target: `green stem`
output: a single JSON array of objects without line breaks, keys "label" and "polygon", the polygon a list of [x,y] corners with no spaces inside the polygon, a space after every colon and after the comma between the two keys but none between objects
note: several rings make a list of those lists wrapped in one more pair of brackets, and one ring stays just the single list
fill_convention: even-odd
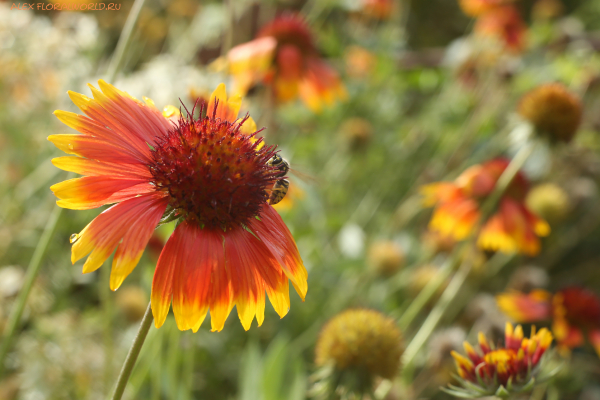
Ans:
[{"label": "green stem", "polygon": [[112,380],[113,370],[113,365],[114,349],[112,337],[113,321],[113,307],[110,286],[110,267],[112,263],[112,256],[105,263],[105,264],[100,270],[101,279],[99,285],[99,295],[102,305],[104,314],[103,317],[103,336],[105,360],[104,367],[104,387],[107,395],[108,395]]},{"label": "green stem", "polygon": [[49,245],[50,241],[56,230],[58,222],[62,213],[62,208],[55,207],[52,212],[47,222],[43,233],[35,249],[27,269],[25,280],[24,284],[19,293],[15,304],[9,317],[4,333],[2,342],[0,346],[0,378],[3,374],[4,370],[5,359],[11,346],[17,328],[20,322],[28,298],[36,278],[42,265],[42,261]]},{"label": "green stem", "polygon": [[421,311],[440,288],[456,267],[458,256],[461,252],[456,252],[454,257],[446,262],[433,279],[429,281],[421,291],[402,315],[398,322],[399,327],[404,331],[407,329]]},{"label": "green stem", "polygon": [[106,79],[110,84],[114,80],[121,64],[125,53],[130,42],[131,42],[133,30],[136,24],[144,4],[146,0],[135,0],[129,13],[113,55],[107,71]]},{"label": "green stem", "polygon": [[149,304],[140,325],[138,332],[128,353],[125,361],[118,377],[116,387],[111,400],[119,400],[121,399],[130,376],[152,323],[153,319],[152,314],[151,305]]},{"label": "green stem", "polygon": [[442,317],[456,296],[459,292],[471,269],[472,262],[465,262],[453,277],[440,299],[406,349],[403,355],[403,360],[404,368],[408,373],[412,373],[413,365],[415,357],[429,338]]}]

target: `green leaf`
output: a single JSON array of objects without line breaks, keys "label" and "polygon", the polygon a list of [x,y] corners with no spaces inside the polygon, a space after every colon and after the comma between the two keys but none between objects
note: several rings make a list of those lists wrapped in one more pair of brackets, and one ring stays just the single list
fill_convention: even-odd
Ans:
[{"label": "green leaf", "polygon": [[260,386],[262,371],[263,368],[259,346],[256,340],[249,340],[246,346],[245,352],[242,356],[239,379],[239,386],[238,400],[262,400],[263,398]]},{"label": "green leaf", "polygon": [[280,335],[273,339],[266,352],[264,358],[262,382],[263,393],[265,400],[281,400],[284,387],[288,387],[289,383],[284,380],[289,367],[290,361],[288,357],[289,353],[287,348],[289,340]]},{"label": "green leaf", "polygon": [[475,396],[472,394],[462,391],[460,391],[457,387],[457,390],[443,387],[439,388],[444,392],[458,398],[464,398],[471,399],[479,397],[480,396]]},{"label": "green leaf", "polygon": [[501,398],[506,399],[510,397],[510,393],[507,391],[503,385],[500,385],[500,386],[494,395]]},{"label": "green leaf", "polygon": [[305,369],[303,364],[300,359],[294,362],[293,371],[293,375],[290,379],[291,381],[290,388],[288,394],[284,399],[295,400],[305,400],[307,396],[307,378]]},{"label": "green leaf", "polygon": [[525,392],[530,390],[534,387],[535,383],[536,383],[535,378],[532,377],[521,389],[521,391]]}]

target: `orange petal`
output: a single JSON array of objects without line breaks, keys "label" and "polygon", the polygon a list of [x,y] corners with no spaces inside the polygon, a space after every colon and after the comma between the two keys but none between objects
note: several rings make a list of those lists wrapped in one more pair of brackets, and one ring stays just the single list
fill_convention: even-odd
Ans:
[{"label": "orange petal", "polygon": [[225,235],[225,253],[227,269],[230,276],[235,303],[244,329],[248,330],[259,306],[258,301],[264,298],[265,287],[274,292],[280,290],[280,278],[283,274],[277,261],[261,241],[243,228],[229,230]]},{"label": "orange petal", "polygon": [[93,253],[84,265],[84,273],[90,272],[98,268],[112,252],[131,226],[143,215],[145,211],[156,206],[157,201],[157,195],[143,195],[122,202],[104,211],[84,228],[77,236],[77,238],[72,247],[72,255],[71,260],[74,263],[92,251]]},{"label": "orange petal", "polygon": [[184,261],[175,272],[173,284],[173,309],[179,330],[191,329],[196,333],[208,312],[211,289],[211,276],[214,271],[225,268],[224,252],[222,235],[184,222],[182,235],[185,235],[187,253]]},{"label": "orange petal", "polygon": [[339,77],[336,71],[323,61],[315,57],[307,60],[307,68],[304,78],[300,84],[299,89],[300,96],[305,104],[313,111],[318,112],[322,109],[323,105],[331,105],[337,100],[345,100],[347,96],[346,90]]},{"label": "orange petal", "polygon": [[588,335],[590,342],[594,348],[598,356],[600,357],[600,329],[594,329],[589,331]]},{"label": "orange petal", "polygon": [[163,116],[159,110],[135,99],[126,93],[117,89],[103,80],[99,80],[98,83],[100,88],[109,100],[102,98],[98,101],[106,111],[124,127],[129,135],[138,137],[147,143],[154,144],[156,139],[164,136],[171,127],[170,122]]},{"label": "orange petal", "polygon": [[116,252],[113,260],[110,278],[110,286],[111,290],[117,290],[125,279],[133,270],[138,263],[140,258],[167,206],[168,202],[168,198],[155,196],[156,200],[147,204],[146,209],[130,227],[123,237],[123,239]]},{"label": "orange petal", "polygon": [[[110,178],[106,176],[91,176],[87,177],[72,179],[55,184],[50,188],[60,200],[56,203],[61,207],[73,209],[88,209],[95,208],[102,205],[125,200],[135,197],[141,193],[153,191],[153,187],[148,184],[147,179],[126,179]],[[140,190],[146,186],[146,190]]]},{"label": "orange petal", "polygon": [[497,303],[501,311],[517,322],[535,322],[544,320],[549,318],[551,309],[550,299],[551,295],[547,292],[542,290],[535,290],[528,294],[513,292],[503,293],[496,296]]},{"label": "orange petal", "polygon": [[50,135],[48,138],[56,147],[68,154],[72,154],[87,158],[109,163],[136,164],[145,165],[149,162],[137,156],[132,152],[120,146],[107,141],[102,138],[93,137],[88,135],[72,134],[60,134],[58,135]]},{"label": "orange petal", "polygon": [[286,275],[291,281],[300,297],[304,300],[307,290],[307,272],[304,266],[293,237],[285,224],[277,212],[271,205],[264,204],[260,216],[260,220],[252,220],[249,224],[250,229],[256,234],[276,259]]},{"label": "orange petal", "polygon": [[100,175],[127,177],[142,179],[151,179],[152,177],[148,168],[139,164],[106,163],[79,157],[74,157],[65,156],[52,159],[52,164],[63,170],[77,173],[86,176],[102,176]]},{"label": "orange petal", "polygon": [[234,304],[233,297],[233,291],[229,272],[226,267],[222,266],[214,270],[211,276],[210,312],[211,318],[211,331],[221,331],[223,328],[226,320],[232,309]]},{"label": "orange petal", "polygon": [[155,328],[160,328],[165,322],[171,303],[173,291],[173,281],[176,270],[182,266],[185,261],[186,254],[189,250],[186,246],[186,236],[185,223],[181,223],[175,230],[165,245],[158,260],[153,279],[151,294],[151,306],[154,318]]},{"label": "orange petal", "polygon": [[216,117],[227,121],[234,122],[237,118],[238,113],[241,105],[241,96],[239,95],[234,96],[228,100],[225,86],[222,82],[211,95],[207,109],[207,115]]},{"label": "orange petal", "polygon": [[270,68],[277,43],[275,38],[268,36],[260,38],[251,41],[234,47],[228,52],[227,57],[229,64],[229,70],[230,74],[235,75],[249,73],[258,80],[262,78]]},{"label": "orange petal", "polygon": [[[58,110],[53,113],[61,122],[85,135],[101,139],[109,144],[118,148],[129,155],[134,159],[129,162],[146,162],[150,160],[150,151],[146,143],[135,137],[129,137],[120,126],[116,125],[111,117],[104,116],[103,113],[97,111],[97,108],[101,108],[91,99],[90,107],[86,107],[86,112],[89,116],[79,115],[74,113]],[[69,92],[73,100],[74,92]]]}]

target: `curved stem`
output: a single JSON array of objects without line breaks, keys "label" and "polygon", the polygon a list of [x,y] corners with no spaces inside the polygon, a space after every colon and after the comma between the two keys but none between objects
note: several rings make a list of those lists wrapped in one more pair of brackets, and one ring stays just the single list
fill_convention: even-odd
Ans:
[{"label": "curved stem", "polygon": [[20,321],[31,290],[41,267],[43,258],[53,235],[56,230],[58,222],[62,213],[62,208],[56,206],[50,215],[45,227],[28,266],[25,279],[23,286],[19,292],[17,299],[11,313],[5,329],[2,342],[0,346],[0,376],[3,376],[5,359],[11,346],[15,333]]},{"label": "curved stem", "polygon": [[119,400],[121,399],[130,376],[152,323],[153,319],[151,308],[151,305],[149,304],[141,322],[140,327],[126,358],[118,377],[116,387],[111,400]]},{"label": "curved stem", "polygon": [[[408,328],[421,311],[440,288],[456,267],[458,257],[456,256],[445,262],[434,278],[430,280],[414,299],[398,321],[399,328],[404,331]],[[461,252],[456,252],[457,254]]]},{"label": "curved stem", "polygon": [[106,79],[110,84],[114,80],[121,64],[125,53],[128,46],[131,41],[133,30],[136,24],[144,4],[146,0],[135,0],[129,13],[111,60],[107,72]]},{"label": "curved stem", "polygon": [[472,263],[468,262],[463,264],[454,276],[438,302],[430,313],[425,321],[406,349],[403,355],[404,368],[408,373],[412,373],[412,369],[415,357],[429,338],[442,317],[460,290],[471,269]]}]

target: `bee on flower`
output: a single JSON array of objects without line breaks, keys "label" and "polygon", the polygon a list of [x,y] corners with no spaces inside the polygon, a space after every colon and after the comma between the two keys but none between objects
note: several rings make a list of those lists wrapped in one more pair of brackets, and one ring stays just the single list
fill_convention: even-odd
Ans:
[{"label": "bee on flower", "polygon": [[184,117],[170,107],[164,116],[149,98],[141,102],[100,79],[98,89],[90,85],[93,98],[69,91],[69,96],[85,115],[62,111],[54,112],[58,119],[81,134],[50,135],[49,140],[72,157],[56,157],[52,163],[61,169],[78,173],[84,176],[53,185],[51,189],[59,199],[57,205],[70,209],[91,209],[114,203],[72,238],[72,263],[90,254],[82,267],[85,274],[97,270],[115,250],[110,277],[110,288],[116,291],[136,266],[157,225],[162,221],[177,221],[177,226],[161,251],[152,283],[151,304],[156,327],[162,326],[172,305],[178,329],[197,331],[210,310],[212,331],[221,331],[234,305],[244,328],[249,329],[255,316],[259,325],[263,323],[266,293],[281,318],[289,311],[289,279],[303,300],[307,290],[307,275],[292,235],[279,215],[267,202],[271,188],[280,177],[281,171],[268,162],[276,154],[274,146],[265,145],[250,116],[238,117],[242,97],[227,97],[225,85],[219,85],[197,119],[193,110]]},{"label": "bee on flower", "polygon": [[432,230],[459,241],[467,239],[481,223],[481,228],[478,234],[477,243],[482,249],[507,253],[517,252],[532,256],[538,254],[541,248],[539,237],[548,235],[550,231],[549,225],[530,211],[524,203],[530,185],[520,171],[508,186],[492,215],[485,221],[480,221],[482,214],[481,206],[493,192],[498,180],[509,164],[508,160],[500,158],[467,168],[454,182],[442,182],[430,184],[422,187],[425,206],[436,206],[428,227]]},{"label": "bee on flower", "polygon": [[522,323],[532,323],[551,320],[552,331],[556,339],[559,351],[567,353],[572,349],[580,347],[584,344],[586,335],[599,357],[600,355],[600,297],[589,290],[579,287],[569,287],[552,294],[544,290],[535,289],[528,293],[524,293],[516,291],[504,293],[497,296],[497,303],[500,309],[513,320]]},{"label": "bee on flower", "polygon": [[553,339],[552,335],[545,327],[537,332],[533,326],[530,338],[525,338],[522,327],[518,324],[515,328],[508,322],[505,329],[505,347],[497,347],[488,341],[484,334],[480,332],[478,340],[479,350],[476,349],[467,342],[463,344],[467,357],[455,351],[451,353],[455,361],[461,387],[450,385],[445,391],[458,397],[469,398],[477,398],[487,396],[496,396],[502,398],[509,398],[512,394],[528,391],[535,385],[542,357],[550,345]]},{"label": "bee on flower", "polygon": [[278,101],[285,102],[299,97],[312,111],[320,111],[324,105],[332,105],[336,100],[345,98],[346,91],[337,74],[319,55],[308,26],[302,17],[296,14],[285,14],[276,18],[261,29],[254,40],[237,46],[231,49],[227,56],[229,71],[234,77],[236,91],[242,94],[259,82],[269,85]]}]

